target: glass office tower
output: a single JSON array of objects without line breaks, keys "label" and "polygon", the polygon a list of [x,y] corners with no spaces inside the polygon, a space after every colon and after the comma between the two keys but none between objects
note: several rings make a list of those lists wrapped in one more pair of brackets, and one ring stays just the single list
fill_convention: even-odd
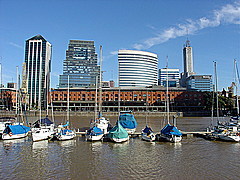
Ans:
[{"label": "glass office tower", "polygon": [[49,90],[50,86],[50,81],[51,59],[51,55],[52,47],[50,43],[44,39],[41,35],[38,35],[31,38],[26,41],[25,52],[25,61],[23,67],[23,72],[22,87],[27,95],[26,100],[29,106],[29,108],[36,108],[40,109],[40,107],[47,107],[48,95]]},{"label": "glass office tower", "polygon": [[64,88],[68,87],[68,75],[69,77],[69,86],[77,88],[78,87],[88,87],[95,86],[96,82],[96,78],[97,76],[99,80],[100,74],[100,67],[97,60],[97,55],[95,51],[94,41],[74,40],[70,40],[70,42],[68,46],[68,50],[66,50],[66,58],[63,63],[63,73],[64,74],[60,75],[59,82],[59,88]]}]

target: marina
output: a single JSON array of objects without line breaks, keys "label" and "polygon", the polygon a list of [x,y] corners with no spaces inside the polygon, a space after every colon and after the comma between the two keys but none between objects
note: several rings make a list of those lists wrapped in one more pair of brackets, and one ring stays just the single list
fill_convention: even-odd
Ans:
[{"label": "marina", "polygon": [[[89,126],[89,117],[75,117],[71,117],[71,123],[77,129],[81,130],[73,140],[65,141],[46,141],[32,142],[30,137],[22,139],[0,141],[0,162],[0,179],[29,179],[34,173],[34,178],[39,179],[80,179],[109,179],[113,178],[118,179],[177,179],[208,179],[210,178],[215,179],[239,179],[240,177],[238,170],[240,168],[239,163],[240,143],[225,142],[219,141],[211,141],[198,137],[197,134],[206,133],[206,127],[210,126],[211,118],[207,117],[196,117],[192,118],[180,117],[177,122],[178,127],[183,133],[183,137],[182,141],[178,143],[162,142],[150,142],[142,141],[140,137],[141,128],[145,127],[145,117],[141,117],[137,116],[136,119],[138,123],[135,136],[130,138],[128,142],[118,143],[100,141],[96,142],[87,142],[84,136],[85,132],[83,127]],[[155,117],[149,117],[150,123],[154,132],[159,133],[163,118]],[[61,123],[63,117],[56,117],[54,122]],[[113,125],[116,121],[116,117],[109,117],[110,121]],[[230,117],[221,117],[221,121],[226,121]],[[28,121],[33,121],[34,117],[30,117]],[[214,122],[217,123],[215,117]]]}]

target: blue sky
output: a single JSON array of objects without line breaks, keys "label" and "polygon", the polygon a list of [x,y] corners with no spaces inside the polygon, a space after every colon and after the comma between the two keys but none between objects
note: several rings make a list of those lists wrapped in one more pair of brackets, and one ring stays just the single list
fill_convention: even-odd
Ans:
[{"label": "blue sky", "polygon": [[41,0],[37,1],[27,0],[0,0],[0,58],[3,68],[3,83],[16,81],[16,66],[21,67],[24,60],[24,48],[26,40],[38,34],[40,34],[51,43],[53,47],[52,62],[52,80],[51,85],[54,89],[58,83],[58,77],[63,71],[63,61],[65,58],[65,53],[70,39],[90,40],[94,40],[97,51],[99,53],[99,46],[103,45],[103,60],[104,80],[117,80],[118,64],[116,52],[120,49],[132,49],[148,51],[158,54],[159,60],[159,69],[165,66],[166,56],[168,56],[169,62],[169,68],[178,68],[183,71],[182,51],[183,45],[188,37],[193,48],[194,58],[194,71],[198,74],[213,74],[213,61],[217,61],[218,81],[218,89],[227,88],[233,80],[234,75],[233,68],[233,62],[235,58],[239,64],[240,58],[240,0],[180,0],[170,0],[166,1],[162,0],[52,0]]}]

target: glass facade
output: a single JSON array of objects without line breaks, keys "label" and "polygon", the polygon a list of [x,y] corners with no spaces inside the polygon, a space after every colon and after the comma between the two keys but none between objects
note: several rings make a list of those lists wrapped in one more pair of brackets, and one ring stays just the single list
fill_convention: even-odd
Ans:
[{"label": "glass facade", "polygon": [[192,75],[187,78],[187,89],[189,90],[206,91],[213,91],[212,76],[210,75]]},{"label": "glass facade", "polygon": [[22,88],[25,88],[28,95],[28,100],[30,109],[31,108],[35,107],[39,107],[40,103],[42,107],[46,107],[47,103],[47,96],[49,91],[50,85],[50,81],[51,59],[51,48],[52,48],[51,44],[44,39],[41,35],[38,35],[31,38],[26,41],[25,52],[24,72],[23,76],[23,80],[24,87]]},{"label": "glass facade", "polygon": [[59,78],[59,88],[64,88],[68,87],[68,75],[69,77],[69,86],[72,87],[88,87],[95,86],[96,82],[96,79],[97,75],[99,80],[100,75],[100,67],[97,60],[97,55],[95,51],[94,41],[72,40],[70,40],[70,42],[68,46],[68,50],[66,50],[66,60],[64,60],[63,65],[63,73]]},{"label": "glass facade", "polygon": [[179,69],[172,69],[162,68],[164,69],[159,69],[159,85],[162,86],[166,87],[167,81],[167,77],[168,79],[168,86],[171,87],[179,87],[179,83],[180,77]]}]

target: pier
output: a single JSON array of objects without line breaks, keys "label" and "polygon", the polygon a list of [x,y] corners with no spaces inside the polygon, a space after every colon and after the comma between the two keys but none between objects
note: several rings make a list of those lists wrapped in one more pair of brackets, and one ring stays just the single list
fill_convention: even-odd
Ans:
[{"label": "pier", "polygon": [[[191,132],[185,131],[181,131],[182,135],[185,136],[200,136],[208,134],[212,133],[211,132],[203,131],[195,131],[197,132],[189,131]],[[140,137],[142,133],[140,132],[136,132],[132,134],[130,134],[130,137]],[[83,131],[79,132],[81,131],[76,131],[76,135],[79,136],[85,136],[86,134],[87,133]],[[157,135],[160,133],[155,134]]]}]

